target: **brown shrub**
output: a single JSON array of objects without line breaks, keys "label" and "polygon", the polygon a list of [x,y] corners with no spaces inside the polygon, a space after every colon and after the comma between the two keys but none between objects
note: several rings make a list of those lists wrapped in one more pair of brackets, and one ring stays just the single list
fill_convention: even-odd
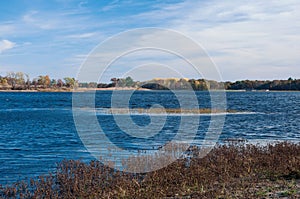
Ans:
[{"label": "brown shrub", "polygon": [[104,165],[97,161],[92,161],[88,164],[78,161],[71,160],[59,163],[56,172],[50,175],[38,178],[27,183],[23,182],[16,183],[12,186],[0,187],[0,196],[3,198],[169,198],[256,198],[279,197],[300,198],[300,144],[283,142],[273,145],[262,146],[252,145],[223,145],[215,147],[208,155],[203,158],[198,158],[197,155],[200,149],[197,147],[190,148],[194,155],[190,158],[180,159],[166,167],[146,174],[135,174],[116,171]]}]

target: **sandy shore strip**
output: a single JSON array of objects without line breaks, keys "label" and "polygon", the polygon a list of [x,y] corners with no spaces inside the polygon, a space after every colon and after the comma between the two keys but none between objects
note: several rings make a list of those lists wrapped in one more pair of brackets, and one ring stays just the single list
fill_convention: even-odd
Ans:
[{"label": "sandy shore strip", "polygon": [[124,91],[128,90],[133,91],[133,90],[144,91],[152,91],[149,89],[142,88],[128,87],[112,87],[108,88],[80,88],[72,89],[68,88],[58,89],[51,89],[51,88],[46,89],[22,90],[0,90],[0,92],[84,92],[101,91],[112,91],[116,90],[121,91],[119,90]]}]

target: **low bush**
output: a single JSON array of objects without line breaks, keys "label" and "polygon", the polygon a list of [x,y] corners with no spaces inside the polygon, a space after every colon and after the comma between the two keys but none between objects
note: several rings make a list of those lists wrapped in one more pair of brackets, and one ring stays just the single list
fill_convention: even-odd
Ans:
[{"label": "low bush", "polygon": [[235,144],[221,145],[214,148],[207,156],[200,158],[200,148],[191,146],[192,156],[184,159],[179,159],[166,167],[149,173],[139,174],[128,173],[116,171],[104,165],[97,161],[92,161],[88,164],[78,161],[70,160],[59,163],[55,172],[47,176],[40,177],[29,182],[19,182],[12,185],[0,188],[0,197],[5,198],[278,198],[282,197],[295,198],[300,198],[300,144],[284,142],[265,146],[241,144]]}]

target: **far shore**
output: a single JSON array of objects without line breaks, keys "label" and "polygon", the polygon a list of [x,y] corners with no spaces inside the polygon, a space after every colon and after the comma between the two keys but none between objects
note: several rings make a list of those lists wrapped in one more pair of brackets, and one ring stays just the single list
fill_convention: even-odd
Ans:
[{"label": "far shore", "polygon": [[75,88],[77,89],[65,88],[59,89],[55,88],[41,89],[23,90],[13,90],[5,89],[7,90],[0,89],[0,92],[83,92],[100,91],[106,91],[121,90],[125,90],[123,91],[130,90],[135,90],[146,91],[150,91],[151,89],[142,88],[128,87],[111,87],[107,88]]},{"label": "far shore", "polygon": [[[60,88],[62,89],[52,88],[43,89],[41,88],[37,89],[25,90],[18,90],[4,89],[0,89],[0,92],[20,92],[24,93],[29,92],[29,93],[36,92],[84,92],[103,91],[115,91],[113,90],[122,91],[131,91],[135,90],[142,91],[167,91],[165,90],[159,90],[143,88],[129,87],[110,87],[108,88],[78,88],[74,89],[68,88]],[[235,92],[300,92],[297,90],[254,90],[250,91],[246,90],[210,90],[211,92],[216,91]],[[194,91],[192,90],[175,90],[178,91]],[[205,90],[203,91],[207,91],[209,90]]]}]

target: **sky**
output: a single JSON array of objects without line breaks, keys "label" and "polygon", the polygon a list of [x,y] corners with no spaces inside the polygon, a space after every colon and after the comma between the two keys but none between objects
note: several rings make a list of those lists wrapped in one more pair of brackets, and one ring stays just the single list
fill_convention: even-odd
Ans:
[{"label": "sky", "polygon": [[[111,0],[11,0],[9,1],[0,1],[0,76],[12,71],[21,71],[28,74],[33,78],[42,75],[48,75],[52,78],[76,77],[80,68],[92,50],[107,39],[122,32],[138,28],[156,27],[173,30],[185,35],[200,45],[206,52],[218,69],[223,81],[234,81],[244,79],[257,79],[266,80],[294,78],[300,78],[300,0],[277,1],[273,0],[264,1],[258,0],[247,1],[200,0],[168,0],[164,1],[156,0]],[[135,61],[143,56],[137,54],[129,59],[124,58],[120,62],[115,64],[107,75],[114,76],[123,76],[131,73],[127,66],[135,67],[140,64]],[[151,78],[150,71],[161,67],[161,77],[174,75],[167,72],[166,62],[160,63],[160,59],[150,60],[143,62],[143,70],[139,70],[141,78]],[[187,78],[200,78],[198,74],[192,72],[189,68],[184,66],[180,69]],[[180,61],[173,60],[170,65],[181,65]],[[158,62],[154,68],[150,68],[152,61]]]}]

